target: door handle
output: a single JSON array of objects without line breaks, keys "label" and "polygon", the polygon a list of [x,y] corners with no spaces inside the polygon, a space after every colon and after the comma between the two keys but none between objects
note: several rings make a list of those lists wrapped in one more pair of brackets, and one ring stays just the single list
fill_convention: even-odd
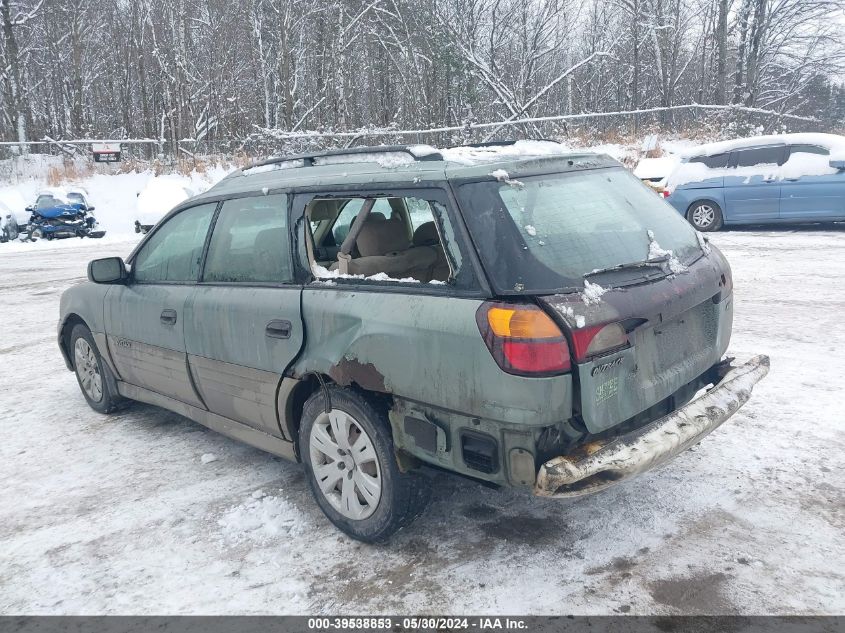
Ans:
[{"label": "door handle", "polygon": [[170,309],[166,309],[161,312],[160,319],[161,323],[167,325],[172,325],[176,323],[177,319],[177,311]]},{"label": "door handle", "polygon": [[769,178],[767,179],[763,179],[763,182],[767,183],[771,183],[776,182],[777,179],[773,178]]},{"label": "door handle", "polygon": [[265,331],[266,336],[273,338],[279,338],[286,339],[291,337],[292,325],[290,321],[286,320],[272,320],[267,325]]}]

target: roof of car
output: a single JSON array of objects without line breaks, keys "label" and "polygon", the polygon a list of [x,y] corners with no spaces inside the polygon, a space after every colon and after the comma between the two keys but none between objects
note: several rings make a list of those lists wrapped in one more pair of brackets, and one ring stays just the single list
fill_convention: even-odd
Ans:
[{"label": "roof of car", "polygon": [[328,187],[380,184],[389,185],[415,184],[460,179],[500,179],[532,173],[543,173],[620,165],[617,161],[603,154],[575,152],[553,141],[516,141],[503,143],[461,146],[441,150],[425,145],[376,146],[272,158],[232,173],[206,192],[192,200],[208,199],[257,191],[269,192],[274,189],[319,186]]},{"label": "roof of car", "polygon": [[787,145],[817,145],[832,150],[845,148],[845,136],[826,133],[791,133],[777,135],[755,136],[706,144],[688,148],[682,151],[681,155],[686,158],[715,155],[741,149],[750,149],[768,146]]},{"label": "roof of car", "polygon": [[44,188],[38,191],[37,196],[48,195],[61,198],[65,197],[69,194],[79,194],[85,197],[88,197],[88,193],[83,187],[77,186],[65,186],[63,187],[52,187]]}]

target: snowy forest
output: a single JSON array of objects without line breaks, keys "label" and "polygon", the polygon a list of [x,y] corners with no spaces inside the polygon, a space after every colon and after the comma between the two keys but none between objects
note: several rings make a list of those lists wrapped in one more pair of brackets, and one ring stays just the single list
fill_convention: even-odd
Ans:
[{"label": "snowy forest", "polygon": [[632,110],[691,103],[740,105],[817,118],[829,128],[841,127],[845,118],[845,0],[46,0],[0,0],[0,140],[115,138],[208,139],[242,138],[261,130],[345,130],[378,127],[406,129],[575,113]]}]

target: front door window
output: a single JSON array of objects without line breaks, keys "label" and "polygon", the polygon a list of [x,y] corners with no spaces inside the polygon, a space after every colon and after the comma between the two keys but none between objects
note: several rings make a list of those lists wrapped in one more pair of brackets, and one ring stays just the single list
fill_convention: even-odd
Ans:
[{"label": "front door window", "polygon": [[203,249],[208,231],[217,203],[210,203],[183,210],[171,218],[150,236],[135,257],[133,263],[133,277],[135,281],[143,283],[170,282],[193,282],[198,279]]}]

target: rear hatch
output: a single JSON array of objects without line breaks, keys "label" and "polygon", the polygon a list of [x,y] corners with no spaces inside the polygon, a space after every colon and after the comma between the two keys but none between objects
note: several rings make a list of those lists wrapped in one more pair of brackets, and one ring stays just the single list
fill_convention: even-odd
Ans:
[{"label": "rear hatch", "polygon": [[521,173],[515,168],[503,178],[500,170],[486,180],[459,184],[455,189],[475,245],[496,294],[510,301],[537,301],[562,325],[569,341],[578,410],[589,432],[599,433],[658,405],[672,407],[671,397],[718,362],[728,345],[732,320],[730,272],[726,261],[667,204],[622,167],[562,170],[551,173]]},{"label": "rear hatch", "polygon": [[623,289],[608,289],[597,302],[586,302],[582,294],[565,294],[540,297],[539,302],[568,326],[574,359],[573,370],[579,390],[579,410],[587,429],[593,433],[599,433],[662,403],[667,412],[683,402],[666,402],[669,397],[682,395],[685,386],[703,374],[723,356],[729,341],[732,322],[732,302],[717,255],[690,264],[687,272]]}]

